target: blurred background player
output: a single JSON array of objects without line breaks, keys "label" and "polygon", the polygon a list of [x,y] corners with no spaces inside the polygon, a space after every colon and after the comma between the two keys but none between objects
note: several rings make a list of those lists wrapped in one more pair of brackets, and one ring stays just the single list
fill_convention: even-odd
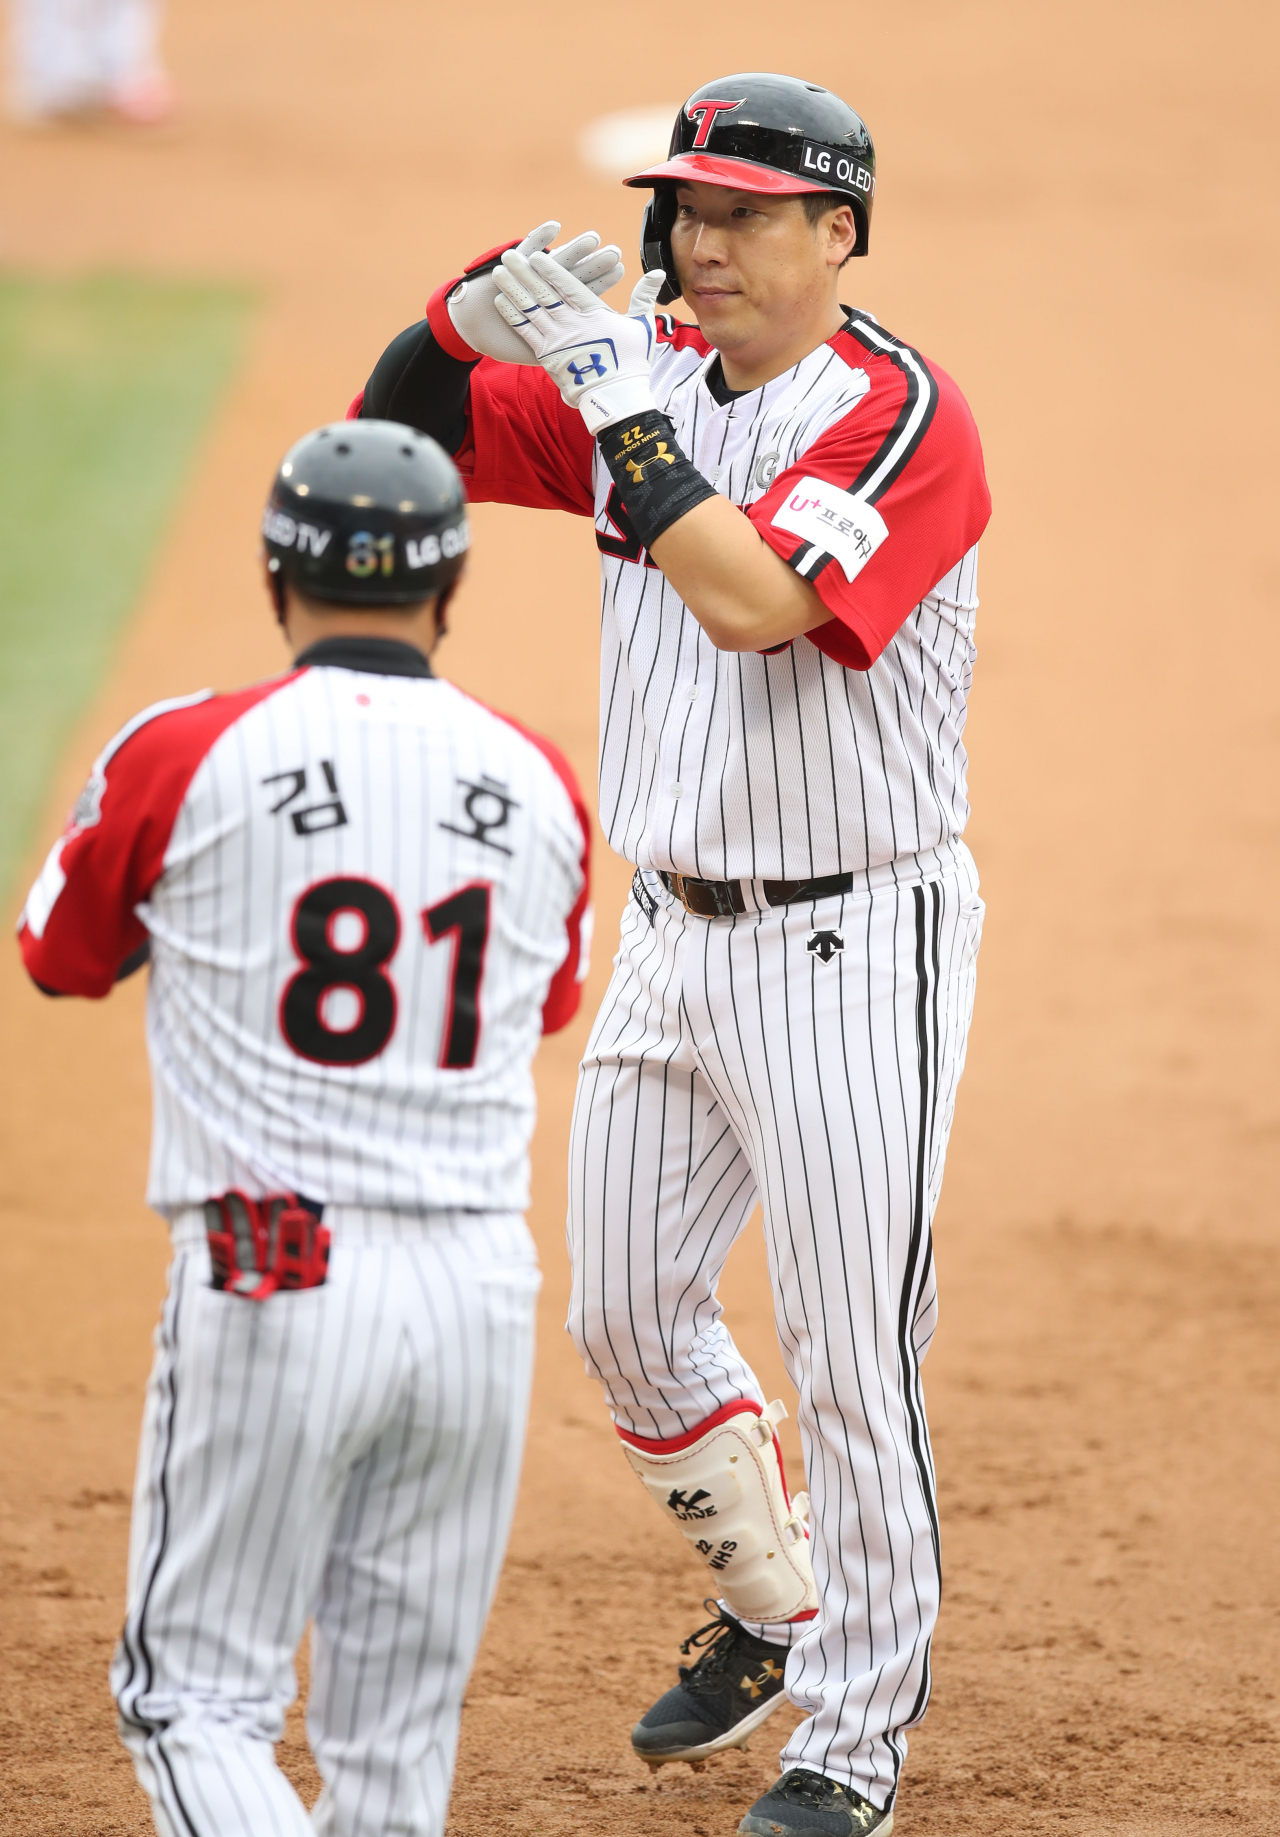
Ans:
[{"label": "blurred background player", "polygon": [[10,0],[10,81],[12,110],[18,118],[33,121],[106,110],[136,125],[154,125],[168,118],[173,108],[173,91],[159,55],[160,0]]},{"label": "blurred background player", "polygon": [[[432,440],[386,421],[316,430],[283,461],[263,522],[270,592],[295,661],[289,674],[224,696],[206,692],[149,707],[108,744],[27,902],[19,932],[28,973],[46,993],[100,997],[150,955],[147,1028],[155,1104],[148,1200],[170,1221],[174,1254],[145,1410],[132,1525],[127,1618],[111,1672],[122,1732],[163,1837],[440,1836],[448,1803],[461,1703],[506,1543],[524,1439],[539,1272],[526,1223],[534,1050],[578,1008],[587,897],[587,822],[571,771],[555,748],[437,679],[430,664],[470,541],[456,469]],[[313,1622],[308,1732],[325,1789],[312,1821],[273,1759],[295,1683],[292,1661],[308,1618]]]}]

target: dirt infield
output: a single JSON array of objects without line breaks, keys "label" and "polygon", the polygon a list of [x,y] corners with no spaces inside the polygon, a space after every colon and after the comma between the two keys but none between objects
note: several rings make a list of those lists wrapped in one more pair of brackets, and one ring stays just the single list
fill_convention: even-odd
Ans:
[{"label": "dirt infield", "polygon": [[[905,1837],[1280,1830],[1277,1175],[1280,1171],[1280,568],[1274,547],[1275,207],[1277,13],[1261,5],[913,0],[871,16],[818,7],[786,24],[759,0],[680,13],[680,43],[613,44],[626,15],[567,0],[550,13],[497,0],[476,9],[179,0],[169,36],[185,114],[153,140],[103,128],[0,135],[0,253],[40,273],[97,265],[249,281],[265,299],[247,363],[217,422],[128,638],[50,792],[46,837],[111,728],[148,699],[275,669],[282,658],[255,580],[254,529],[275,457],[300,429],[341,412],[386,340],[465,256],[554,212],[617,237],[635,274],[636,199],[576,163],[575,132],[597,112],[680,95],[719,71],[779,65],[827,80],[867,114],[881,157],[873,258],[850,279],[858,300],[959,378],[983,433],[997,514],[983,548],[970,833],[989,907],[975,1027],[937,1233],[943,1319],[925,1374],[940,1478],[946,1580],[930,1717],[913,1739],[896,1828]],[[141,1205],[148,1117],[140,977],[102,1006],[41,1001],[9,952],[0,955],[0,1827],[8,1837],[107,1837],[151,1828],[111,1726],[104,1669],[120,1618],[134,1441],[165,1257],[163,1230]],[[778,1717],[743,1756],[649,1778],[626,1744],[631,1721],[665,1683],[703,1592],[677,1541],[642,1512],[598,1398],[564,1340],[563,1147],[581,1024],[543,1049],[535,1214],[547,1280],[530,1452],[510,1560],[469,1698],[451,1827],[456,1833],[724,1837],[773,1771]],[[566,518],[484,507],[445,670],[558,737],[589,781],[595,736],[595,564],[589,535]],[[731,1267],[727,1298],[738,1337],[785,1396],[755,1236]],[[594,997],[602,988],[628,870],[601,853]],[[314,1777],[295,1724],[285,1756],[301,1782]]]}]

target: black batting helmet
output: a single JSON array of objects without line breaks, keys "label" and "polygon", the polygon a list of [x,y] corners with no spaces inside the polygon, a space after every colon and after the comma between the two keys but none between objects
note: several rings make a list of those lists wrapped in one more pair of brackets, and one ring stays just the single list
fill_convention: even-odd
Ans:
[{"label": "black batting helmet", "polygon": [[705,183],[765,194],[837,193],[851,205],[857,230],[853,255],[866,255],[875,189],[875,154],[870,135],[862,119],[837,96],[819,85],[772,73],[745,73],[717,79],[695,91],[677,114],[667,160],[623,181],[629,186],[654,186],[654,196],[646,207],[641,232],[643,267],[664,269],[668,278],[657,299],[664,304],[680,296],[669,241],[676,214],[675,186],[681,181]]},{"label": "black batting helmet", "polygon": [[295,442],[281,463],[261,524],[272,577],[322,601],[366,607],[409,605],[439,595],[461,575],[470,539],[464,490],[454,463],[433,439],[403,424],[378,420],[354,420],[324,425]]}]

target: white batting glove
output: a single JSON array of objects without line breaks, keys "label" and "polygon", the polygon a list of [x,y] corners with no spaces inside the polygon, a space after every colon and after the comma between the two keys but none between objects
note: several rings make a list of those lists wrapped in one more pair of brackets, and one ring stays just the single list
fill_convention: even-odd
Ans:
[{"label": "white batting glove", "polygon": [[[509,363],[531,364],[539,361],[528,345],[494,310],[497,289],[494,270],[462,279],[445,300],[449,316],[460,337],[476,352]],[[599,234],[589,230],[552,252],[554,259],[594,297],[613,288],[625,273],[617,245],[600,246]],[[546,251],[562,225],[551,219],[530,232],[512,253],[525,258],[537,252]]]},{"label": "white batting glove", "polygon": [[659,269],[645,274],[632,292],[628,314],[623,315],[599,301],[593,292],[549,254],[509,250],[493,273],[497,290],[493,306],[558,385],[565,403],[578,409],[592,434],[633,415],[656,408],[650,384],[650,367],[656,344],[654,305],[665,276]]}]

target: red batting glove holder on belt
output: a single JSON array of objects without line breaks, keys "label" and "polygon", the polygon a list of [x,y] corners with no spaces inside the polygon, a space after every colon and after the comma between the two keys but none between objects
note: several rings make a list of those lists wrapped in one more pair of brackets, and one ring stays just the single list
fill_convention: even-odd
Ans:
[{"label": "red batting glove holder on belt", "polygon": [[270,1194],[255,1200],[235,1189],[205,1203],[204,1210],[212,1263],[212,1286],[260,1302],[278,1290],[311,1289],[326,1282],[331,1236],[316,1212],[292,1194]]}]

